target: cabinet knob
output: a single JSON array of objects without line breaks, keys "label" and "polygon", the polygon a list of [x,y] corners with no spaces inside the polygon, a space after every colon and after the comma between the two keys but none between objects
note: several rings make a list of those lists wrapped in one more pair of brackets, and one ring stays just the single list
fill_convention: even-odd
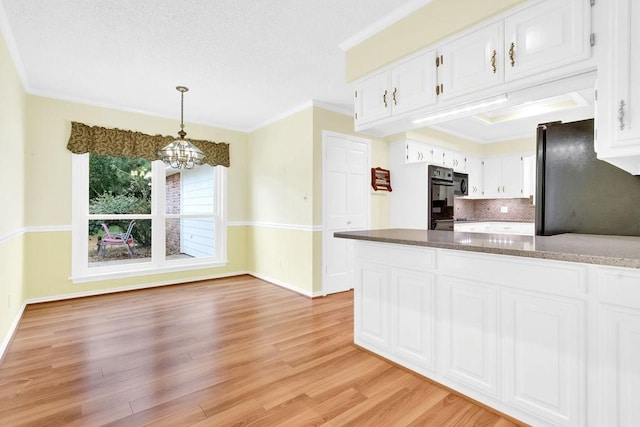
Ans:
[{"label": "cabinet knob", "polygon": [[500,190],[500,186],[498,186],[498,190],[497,190],[499,194]]},{"label": "cabinet knob", "polygon": [[386,89],[383,94],[383,102],[386,109],[388,105],[387,102],[387,96],[388,92]]},{"label": "cabinet knob", "polygon": [[394,105],[397,105],[397,87],[394,87],[394,89],[392,93],[392,97]]},{"label": "cabinet knob", "polygon": [[513,41],[510,46],[509,52],[509,56],[512,68],[513,67],[515,66],[515,44]]},{"label": "cabinet knob", "polygon": [[625,125],[624,120],[624,110],[625,104],[624,100],[620,100],[618,111],[618,115],[619,127],[620,131],[624,130]]}]

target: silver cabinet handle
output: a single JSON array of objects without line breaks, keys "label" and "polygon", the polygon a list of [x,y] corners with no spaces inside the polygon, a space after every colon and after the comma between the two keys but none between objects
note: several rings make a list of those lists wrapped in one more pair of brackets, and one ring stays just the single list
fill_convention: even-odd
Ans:
[{"label": "silver cabinet handle", "polygon": [[503,194],[505,191],[505,186],[503,186],[502,188]]},{"label": "silver cabinet handle", "polygon": [[624,110],[625,104],[624,100],[621,100],[619,104],[618,112],[619,128],[621,131],[624,130],[625,125],[624,122]]},{"label": "silver cabinet handle", "polygon": [[500,186],[498,186],[498,194],[500,191]]}]

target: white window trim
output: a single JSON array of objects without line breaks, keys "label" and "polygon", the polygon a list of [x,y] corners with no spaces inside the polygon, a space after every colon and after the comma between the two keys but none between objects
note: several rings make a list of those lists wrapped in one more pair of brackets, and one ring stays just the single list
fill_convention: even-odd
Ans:
[{"label": "white window trim", "polygon": [[[87,258],[89,237],[87,224],[90,218],[88,213],[89,181],[89,154],[72,154],[72,274],[71,279],[73,283],[81,283],[192,270],[223,267],[227,265],[227,167],[216,167],[216,211],[213,215],[216,219],[216,257],[167,260],[165,258],[165,218],[175,217],[175,215],[166,214],[165,197],[159,197],[158,193],[164,193],[165,177],[165,166],[157,161],[152,162],[152,211],[150,215],[127,215],[133,219],[152,219],[152,261],[146,262],[121,264],[103,267],[89,267]],[[102,218],[110,215],[101,215]]]}]

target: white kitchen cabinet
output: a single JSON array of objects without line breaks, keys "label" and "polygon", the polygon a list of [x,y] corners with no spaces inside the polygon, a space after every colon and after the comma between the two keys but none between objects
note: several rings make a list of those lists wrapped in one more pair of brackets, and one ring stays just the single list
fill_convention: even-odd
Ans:
[{"label": "white kitchen cabinet", "polygon": [[604,382],[601,397],[604,405],[603,420],[599,425],[605,425],[630,427],[636,426],[640,417],[640,360],[640,311],[621,308],[614,306],[606,306],[602,308],[601,315],[603,322],[601,335],[604,367],[603,368]]},{"label": "white kitchen cabinet", "polygon": [[635,175],[640,175],[640,105],[640,81],[637,76],[640,75],[640,58],[638,54],[640,47],[640,3],[634,0],[611,0],[607,2],[604,17],[597,17],[606,20],[605,26],[607,30],[605,41],[609,46],[598,68],[597,110],[595,148],[598,158],[609,162]]},{"label": "white kitchen cabinet", "polygon": [[466,158],[464,154],[456,151],[450,151],[445,151],[444,160],[445,166],[454,169],[454,171],[459,172],[466,173]]},{"label": "white kitchen cabinet", "polygon": [[356,335],[359,340],[379,349],[384,350],[388,349],[389,341],[388,328],[389,324],[388,317],[388,268],[374,263],[363,263],[359,265],[359,279],[355,285],[355,292],[358,296],[358,300],[354,308],[354,326]]},{"label": "white kitchen cabinet", "polygon": [[428,144],[417,141],[407,140],[405,144],[406,144],[406,163],[431,162],[432,160],[432,148]]},{"label": "white kitchen cabinet", "polygon": [[640,271],[621,271],[610,268],[604,268],[599,271],[597,285],[600,296],[600,303],[598,313],[601,323],[598,348],[603,353],[599,373],[603,380],[596,398],[603,406],[602,417],[597,424],[628,427],[635,426],[640,418],[640,359],[640,286]]},{"label": "white kitchen cabinet", "polygon": [[536,156],[532,154],[523,156],[523,192],[522,196],[527,197],[531,196],[535,196],[536,192]]},{"label": "white kitchen cabinet", "polygon": [[502,161],[500,157],[492,157],[483,159],[483,183],[484,187],[483,192],[483,196],[487,197],[496,198],[501,196],[502,176]]},{"label": "white kitchen cabinet", "polygon": [[482,160],[479,158],[470,156],[466,156],[466,171],[468,174],[468,197],[474,198],[482,196],[483,190],[483,167]]},{"label": "white kitchen cabinet", "polygon": [[483,166],[483,172],[484,196],[490,198],[524,197],[523,156],[522,155],[506,155],[504,156],[485,158]]},{"label": "white kitchen cabinet", "polygon": [[435,87],[436,83],[435,64],[435,55],[434,51],[429,51],[396,64],[391,69],[378,73],[359,82],[356,87],[354,95],[355,117],[356,127],[374,121],[380,120],[432,104],[436,102]]},{"label": "white kitchen cabinet", "polygon": [[590,5],[588,1],[582,0],[556,0],[538,3],[506,18],[505,23],[505,80],[509,81],[555,69],[590,57],[591,53],[590,38]]},{"label": "white kitchen cabinet", "polygon": [[630,426],[640,418],[640,364],[640,273],[636,269],[596,266],[566,262],[374,242],[358,241],[359,282],[355,284],[355,317],[354,340],[359,345],[531,425],[556,426],[611,425]]},{"label": "white kitchen cabinet", "polygon": [[504,396],[507,402],[526,411],[535,413],[554,425],[584,425],[586,417],[586,394],[584,390],[586,379],[585,331],[583,331],[585,319],[585,302],[580,300],[561,299],[555,296],[533,295],[523,292],[505,291],[502,295],[503,366],[505,382]]},{"label": "white kitchen cabinet", "polygon": [[436,327],[435,314],[436,310],[435,287],[435,275],[408,269],[392,268],[390,272],[391,278],[389,303],[390,309],[391,348],[393,353],[412,364],[431,371],[435,371],[435,347]]},{"label": "white kitchen cabinet", "polygon": [[458,39],[444,44],[437,50],[438,76],[438,82],[441,86],[442,91],[440,95],[442,99],[454,97],[498,85],[504,82],[504,57],[503,22],[497,22],[466,35]]},{"label": "white kitchen cabinet", "polygon": [[498,297],[497,288],[473,281],[464,280],[445,277],[442,281],[445,302],[442,306],[445,332],[443,345],[446,350],[445,354],[445,376],[456,382],[478,390],[483,393],[493,396],[498,396],[498,378],[497,374],[498,354],[498,309],[497,305]]},{"label": "white kitchen cabinet", "polygon": [[524,194],[523,185],[524,181],[523,172],[523,156],[519,155],[507,155],[501,157],[502,175],[502,190],[501,197],[522,197]]},{"label": "white kitchen cabinet", "polygon": [[410,140],[406,140],[406,163],[414,163],[423,162],[440,166],[451,168],[458,172],[466,172],[466,156],[462,153],[452,150],[448,150],[442,147],[427,144],[422,142]]}]

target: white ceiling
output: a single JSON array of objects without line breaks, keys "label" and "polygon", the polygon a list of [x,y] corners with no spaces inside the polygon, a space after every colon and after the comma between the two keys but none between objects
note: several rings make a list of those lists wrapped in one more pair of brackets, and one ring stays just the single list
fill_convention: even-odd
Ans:
[{"label": "white ceiling", "polygon": [[122,0],[0,0],[0,26],[28,93],[179,119],[179,93],[174,89],[177,84],[191,88],[185,96],[185,121],[247,131],[254,129],[313,100],[350,113],[352,109],[352,92],[345,80],[344,54],[338,44],[404,9],[416,8],[417,0]]}]

